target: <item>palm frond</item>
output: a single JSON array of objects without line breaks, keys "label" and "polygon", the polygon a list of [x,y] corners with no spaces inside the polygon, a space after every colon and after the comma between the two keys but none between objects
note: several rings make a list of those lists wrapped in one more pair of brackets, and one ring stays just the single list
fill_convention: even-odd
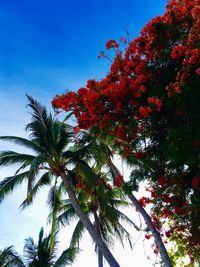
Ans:
[{"label": "palm frond", "polygon": [[31,162],[34,158],[34,156],[26,154],[19,153],[12,151],[3,151],[1,152],[0,153],[0,166],[9,166],[13,164],[24,164],[25,162],[27,163],[31,163]]},{"label": "palm frond", "polygon": [[99,180],[99,175],[98,175],[94,172],[90,166],[83,161],[82,160],[78,161],[76,161],[78,160],[74,161],[75,167],[73,169],[73,173],[76,174],[77,177],[82,177],[87,183],[90,187],[92,190],[96,185],[98,178]]},{"label": "palm frond", "polygon": [[24,179],[28,179],[29,173],[28,171],[21,173],[16,175],[4,178],[4,180],[0,182],[0,203],[5,197],[5,196],[12,192],[13,190],[16,186],[21,184],[24,180]]},{"label": "palm frond", "polygon": [[58,213],[62,205],[62,193],[60,189],[61,188],[57,186],[57,177],[55,180],[54,186],[50,189],[47,202],[51,210],[52,210],[50,220],[51,218],[51,226],[50,245],[50,255],[52,255],[55,247],[56,241],[56,237],[58,226],[59,226],[57,216],[58,218]]},{"label": "palm frond", "polygon": [[61,123],[60,121],[56,120],[52,122],[52,134],[54,145],[58,153],[60,153],[60,151],[64,151],[67,147],[72,139],[73,133],[69,131],[67,125],[66,126],[63,122]]},{"label": "palm frond", "polygon": [[25,263],[29,263],[33,261],[33,259],[34,261],[37,255],[37,247],[35,243],[34,242],[33,238],[29,237],[30,238],[25,239],[24,251]]},{"label": "palm frond", "polygon": [[0,266],[3,267],[25,267],[24,263],[23,263],[22,259],[16,251],[14,251],[13,246],[11,246],[4,249],[5,250],[0,251]]},{"label": "palm frond", "polygon": [[141,230],[128,216],[119,210],[114,208],[114,211],[117,215],[119,219],[123,221],[127,224],[129,224],[129,225],[134,227],[137,231],[140,231]]},{"label": "palm frond", "polygon": [[51,174],[48,172],[45,173],[39,178],[37,182],[33,187],[32,189],[28,191],[28,193],[27,197],[22,203],[20,206],[21,211],[22,210],[26,208],[27,207],[32,204],[34,198],[37,194],[40,189],[44,186],[49,185],[51,182]]},{"label": "palm frond", "polygon": [[81,239],[85,230],[85,228],[81,221],[79,219],[78,223],[77,223],[72,235],[70,245],[70,247],[74,247],[78,246]]},{"label": "palm frond", "polygon": [[39,167],[47,161],[45,157],[41,155],[37,155],[39,156],[36,156],[33,160],[30,165],[29,174],[28,184],[27,191],[27,196],[29,193],[29,191],[31,191],[37,174],[39,173]]},{"label": "palm frond", "polygon": [[73,207],[71,203],[68,203],[64,205],[62,209],[65,211],[61,213],[58,218],[58,223],[64,226],[64,225],[69,224],[75,219],[78,219],[78,216],[77,216]]},{"label": "palm frond", "polygon": [[36,144],[36,143],[25,138],[14,136],[0,136],[0,140],[4,141],[8,141],[18,145],[20,145],[27,148],[32,150],[38,153],[39,153],[43,152],[42,148]]},{"label": "palm frond", "polygon": [[58,187],[54,185],[54,186],[51,187],[49,191],[47,201],[47,205],[49,206],[50,210],[55,210],[53,209],[59,210],[62,205],[62,194]]},{"label": "palm frond", "polygon": [[44,148],[48,148],[51,146],[52,142],[51,143],[52,138],[51,127],[51,115],[48,116],[46,108],[37,101],[32,98],[31,96],[27,96],[27,97],[29,101],[28,105],[32,110],[32,119],[31,123],[27,124],[26,129],[26,130],[30,132],[30,135],[35,142],[40,146]]},{"label": "palm frond", "polygon": [[65,250],[64,250],[60,257],[57,260],[54,265],[54,267],[65,267],[67,265],[71,265],[76,259],[77,254],[79,253],[79,249],[77,248],[69,248]]},{"label": "palm frond", "polygon": [[116,177],[122,174],[120,172],[118,169],[114,164],[111,159],[108,161],[108,165],[110,169],[110,172],[114,182],[115,182]]},{"label": "palm frond", "polygon": [[74,128],[70,125],[65,123],[73,116],[73,112],[69,112],[69,114],[67,114],[63,120],[63,122],[66,126],[67,124],[67,127],[71,128],[70,129]]},{"label": "palm frond", "polygon": [[111,247],[115,246],[114,245],[114,241],[113,230],[112,224],[103,216],[99,215],[100,227],[100,232],[101,236],[105,243]]},{"label": "palm frond", "polygon": [[124,244],[123,241],[124,237],[126,238],[128,242],[131,249],[133,248],[132,241],[131,242],[131,237],[130,233],[126,230],[122,224],[119,223],[114,227],[115,235],[118,237],[121,242],[121,243],[124,248]]},{"label": "palm frond", "polygon": [[28,105],[32,110],[32,117],[33,121],[39,121],[45,126],[47,126],[49,122],[49,120],[46,107],[41,104],[30,96],[28,94],[27,97],[29,101]]}]

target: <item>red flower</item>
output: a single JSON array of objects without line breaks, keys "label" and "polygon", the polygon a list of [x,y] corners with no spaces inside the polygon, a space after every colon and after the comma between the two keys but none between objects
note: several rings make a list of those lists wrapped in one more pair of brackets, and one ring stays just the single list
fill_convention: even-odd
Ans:
[{"label": "red flower", "polygon": [[150,104],[154,104],[156,106],[156,110],[159,112],[161,110],[162,106],[163,105],[162,100],[158,99],[159,98],[150,97],[148,98],[147,99],[148,103]]},{"label": "red flower", "polygon": [[172,199],[168,196],[170,195],[164,194],[163,194],[162,198],[163,202],[167,203],[171,203]]},{"label": "red flower", "polygon": [[174,85],[173,84],[174,92],[179,94],[180,92],[181,94],[181,89],[179,85],[176,83]]},{"label": "red flower", "polygon": [[79,181],[76,185],[77,190],[78,189],[82,189],[83,185],[81,181]]},{"label": "red flower", "polygon": [[151,237],[151,235],[147,233],[146,232],[145,237],[146,239],[150,239]]},{"label": "red flower", "polygon": [[150,189],[146,188],[146,192],[147,191],[151,193],[151,197],[154,198],[156,197],[156,195],[154,191]]},{"label": "red flower", "polygon": [[144,207],[146,207],[147,201],[148,198],[144,197],[143,197],[139,199],[139,203]]},{"label": "red flower", "polygon": [[153,252],[155,253],[153,254],[158,254],[159,250],[158,252],[158,248],[155,248]]},{"label": "red flower", "polygon": [[180,44],[176,46],[172,49],[171,56],[172,59],[179,59],[179,58],[184,56],[184,53],[186,49],[187,48]]},{"label": "red flower", "polygon": [[139,110],[140,115],[145,118],[148,118],[150,114],[152,111],[153,110],[149,107],[140,107]]},{"label": "red flower", "polygon": [[112,48],[118,48],[119,46],[119,44],[114,40],[110,40],[106,43],[106,47],[108,50]]},{"label": "red flower", "polygon": [[77,126],[73,128],[75,134],[79,134],[78,133],[80,130],[81,129]]},{"label": "red flower", "polygon": [[172,230],[169,230],[165,232],[166,237],[169,238],[171,237],[173,233]]},{"label": "red flower", "polygon": [[123,180],[123,176],[120,175],[116,177],[115,184],[117,187],[121,187]]}]

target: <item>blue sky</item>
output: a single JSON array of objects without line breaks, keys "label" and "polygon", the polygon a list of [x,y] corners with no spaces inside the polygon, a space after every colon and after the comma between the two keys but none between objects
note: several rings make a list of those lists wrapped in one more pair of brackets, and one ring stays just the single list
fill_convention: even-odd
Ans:
[{"label": "blue sky", "polygon": [[26,87],[26,92],[31,93],[37,96],[38,91],[48,90],[48,95],[53,96],[58,93],[63,92],[66,88],[76,90],[78,85],[83,85],[88,78],[99,78],[103,76],[108,68],[108,63],[104,60],[97,60],[100,51],[104,50],[104,43],[110,39],[118,39],[125,34],[125,29],[128,29],[131,37],[138,35],[143,25],[151,18],[162,13],[164,9],[165,1],[161,0],[125,0],[121,1],[105,0],[94,1],[88,0],[84,1],[76,0],[72,1],[68,0],[45,0],[41,1],[29,0],[2,0],[0,3],[0,33],[1,37],[0,48],[0,81],[6,83],[8,91],[13,85],[22,84]]},{"label": "blue sky", "polygon": [[[166,1],[162,0],[117,0],[100,0],[96,1],[88,0],[83,1],[79,0],[40,0],[0,0],[0,34],[1,38],[0,45],[0,135],[24,135],[24,125],[30,120],[26,105],[25,93],[31,95],[50,107],[50,102],[54,96],[67,90],[75,90],[84,85],[88,79],[103,77],[108,70],[110,64],[104,59],[98,60],[99,51],[105,50],[105,43],[110,39],[118,39],[125,34],[127,28],[131,39],[138,35],[143,26],[152,18],[163,13]],[[25,195],[25,191],[24,188],[17,190],[12,196],[7,198],[0,206],[0,249],[13,243],[18,251],[22,251],[23,239],[30,235],[37,237],[40,227],[46,224],[46,216],[49,212],[45,207],[45,192],[41,194],[33,207],[23,213],[19,213],[18,208]],[[13,173],[13,169],[0,169],[0,179]],[[1,142],[0,150],[18,148]],[[81,266],[80,261],[75,267]],[[142,266],[148,266],[147,262]]]}]

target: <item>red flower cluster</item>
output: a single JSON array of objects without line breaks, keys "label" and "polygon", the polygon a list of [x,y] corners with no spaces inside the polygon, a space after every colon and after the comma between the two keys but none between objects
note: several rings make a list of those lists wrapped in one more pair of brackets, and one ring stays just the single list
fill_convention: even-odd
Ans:
[{"label": "red flower cluster", "polygon": [[119,46],[119,44],[114,40],[110,40],[106,43],[106,47],[108,50],[112,48],[118,48]]},{"label": "red flower cluster", "polygon": [[152,112],[152,109],[149,107],[140,107],[139,109],[139,113],[142,117],[147,118],[149,117],[151,112]]},{"label": "red flower cluster", "polygon": [[[60,108],[66,111],[73,111],[78,123],[78,127],[82,129],[91,129],[95,136],[108,136],[111,143],[124,157],[133,156],[140,160],[145,159],[140,152],[135,153],[146,135],[149,140],[149,154],[144,156],[147,161],[154,164],[161,154],[166,161],[163,169],[164,173],[162,178],[160,172],[157,176],[157,180],[152,178],[152,182],[157,185],[157,192],[153,189],[152,197],[159,203],[161,212],[160,216],[174,221],[174,232],[187,234],[186,230],[189,226],[191,234],[200,231],[195,229],[193,221],[195,217],[193,205],[200,215],[200,210],[195,203],[184,205],[184,201],[190,197],[191,188],[196,189],[200,187],[199,169],[197,165],[197,173],[192,173],[180,178],[178,182],[166,176],[173,175],[188,166],[188,170],[193,169],[194,162],[199,162],[198,141],[199,139],[196,121],[199,121],[199,86],[200,64],[200,0],[169,0],[164,16],[159,16],[151,20],[142,30],[140,36],[131,41],[123,54],[119,50],[119,44],[114,40],[107,41],[106,48],[115,50],[116,56],[106,77],[98,81],[90,79],[85,87],[79,89],[77,93],[70,92],[62,96],[57,96],[51,103],[56,108]],[[116,181],[116,186],[121,186],[123,178],[119,177]],[[197,142],[191,146],[193,133],[197,134],[195,138]],[[189,247],[195,241],[188,238],[186,241]],[[145,207],[146,199],[142,198],[140,202]],[[154,223],[158,226],[158,219],[154,218]],[[194,177],[190,183],[190,177]]]},{"label": "red flower cluster", "polygon": [[121,187],[123,182],[123,176],[120,175],[116,177],[115,183],[116,187]]},{"label": "red flower cluster", "polygon": [[149,198],[145,197],[143,197],[139,199],[139,203],[144,207],[146,207],[147,204],[151,204],[152,202]]},{"label": "red flower cluster", "polygon": [[158,99],[159,98],[150,97],[148,98],[147,99],[148,103],[150,104],[154,104],[156,107],[156,109],[158,112],[161,111],[162,105],[163,105],[162,100]]},{"label": "red flower cluster", "polygon": [[172,199],[168,196],[170,195],[164,194],[163,193],[162,198],[163,202],[166,203],[171,203],[172,201]]}]

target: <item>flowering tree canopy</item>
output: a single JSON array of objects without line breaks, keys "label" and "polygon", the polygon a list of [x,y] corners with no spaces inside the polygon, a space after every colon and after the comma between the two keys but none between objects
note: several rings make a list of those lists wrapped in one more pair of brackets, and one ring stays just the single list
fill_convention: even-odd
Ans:
[{"label": "flowering tree canopy", "polygon": [[[199,225],[200,217],[200,109],[199,101],[200,97],[199,87],[200,83],[200,0],[170,0],[167,5],[164,15],[152,19],[142,30],[140,36],[129,42],[124,52],[120,51],[120,44],[111,39],[106,45],[107,50],[113,49],[115,53],[115,58],[106,77],[100,80],[89,80],[86,86],[76,92],[72,92],[56,97],[52,102],[53,107],[62,109],[66,111],[73,111],[78,123],[74,131],[78,132],[79,128],[89,131],[98,138],[107,138],[111,146],[130,162],[137,163],[143,179],[147,179],[149,184],[148,190],[151,194],[150,198],[141,200],[143,205],[153,202],[152,217],[157,228],[161,229],[164,223],[168,222],[168,228],[164,233],[166,238],[177,241],[178,246],[182,248],[191,257],[191,261],[195,259],[200,260],[199,248],[200,244],[200,229]],[[120,177],[116,185],[121,186]]]}]

